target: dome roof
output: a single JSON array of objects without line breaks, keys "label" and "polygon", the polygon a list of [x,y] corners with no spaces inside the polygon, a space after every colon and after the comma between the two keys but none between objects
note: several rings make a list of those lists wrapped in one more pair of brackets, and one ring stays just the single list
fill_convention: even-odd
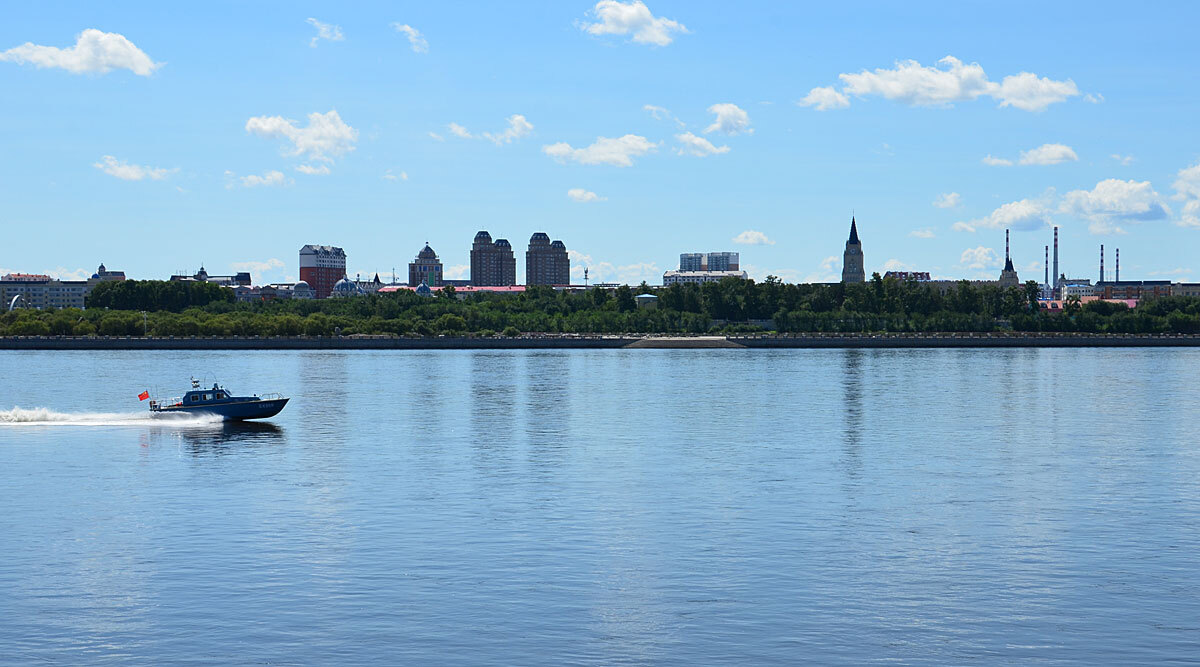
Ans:
[{"label": "dome roof", "polygon": [[430,287],[424,282],[423,282],[415,289],[415,293],[419,296],[425,296],[432,297],[433,293]]},{"label": "dome roof", "polygon": [[418,254],[418,259],[437,259],[437,255],[435,251],[429,246],[428,242],[424,247]]},{"label": "dome roof", "polygon": [[293,289],[311,289],[311,287],[305,280],[300,280],[293,285]]},{"label": "dome roof", "polygon": [[358,287],[354,282],[349,280],[348,277],[344,277],[336,283],[333,288],[333,291],[339,294],[355,294],[360,291]]}]

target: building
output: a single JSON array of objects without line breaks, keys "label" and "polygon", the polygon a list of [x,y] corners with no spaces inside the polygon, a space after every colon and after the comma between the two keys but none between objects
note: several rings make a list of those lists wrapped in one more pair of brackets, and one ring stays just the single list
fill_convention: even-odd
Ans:
[{"label": "building", "polygon": [[862,246],[857,232],[855,219],[852,215],[852,222],[849,237],[846,243],[843,258],[842,283],[865,283],[865,273]]},{"label": "building", "polygon": [[377,272],[372,280],[361,280],[359,275],[356,274],[355,284],[362,293],[374,293],[379,291],[384,285],[381,280]]},{"label": "building", "polygon": [[1174,296],[1200,297],[1200,283],[1176,283],[1171,286],[1171,295]]},{"label": "building", "polygon": [[443,265],[436,253],[427,242],[417,255],[414,261],[408,264],[408,277],[407,286],[415,287],[423,283],[431,287],[441,287],[443,278]]},{"label": "building", "polygon": [[639,294],[635,296],[635,301],[639,309],[657,309],[658,305],[658,297],[652,294]]},{"label": "building", "polygon": [[1115,280],[1098,282],[1094,287],[1094,295],[1107,300],[1140,300],[1172,295],[1172,286],[1170,280],[1128,281]]},{"label": "building", "polygon": [[299,278],[311,287],[316,297],[320,299],[328,298],[332,292],[334,285],[346,275],[346,255],[342,248],[332,246],[310,245],[301,248],[299,254]]},{"label": "building", "polygon": [[250,286],[252,282],[251,277],[249,272],[239,272],[233,275],[229,275],[221,276],[208,274],[202,265],[196,273],[191,275],[179,274],[170,276],[170,281],[175,282],[207,282],[227,287]]},{"label": "building", "polygon": [[912,280],[919,282],[929,282],[931,279],[931,274],[928,272],[902,271],[887,271],[883,277],[884,279],[891,278],[901,282]]},{"label": "building", "polygon": [[366,293],[356,282],[351,280],[347,276],[342,276],[344,277],[335,283],[328,298],[349,297],[358,296]]},{"label": "building", "polygon": [[744,279],[748,277],[745,271],[665,271],[663,278],[663,286],[670,286],[676,284],[701,284],[711,282],[716,282],[729,277]]},{"label": "building", "polygon": [[687,272],[710,271],[736,271],[740,269],[739,261],[740,255],[736,252],[711,252],[707,253],[680,253],[679,271]]},{"label": "building", "polygon": [[476,286],[511,286],[516,284],[516,262],[511,245],[506,239],[497,239],[493,242],[488,231],[481,231],[476,234],[470,254],[471,285]]},{"label": "building", "polygon": [[531,236],[526,256],[526,285],[539,285],[566,286],[570,284],[570,264],[567,249],[561,240],[551,242],[549,236],[543,232],[536,232]]},{"label": "building", "polygon": [[59,280],[43,274],[29,274],[17,273],[0,276],[0,303],[3,311],[15,307],[22,307],[39,309],[52,308],[84,308],[87,297],[95,286],[103,282],[125,280],[125,274],[120,271],[108,271],[101,264],[99,268],[88,280]]},{"label": "building", "polygon": [[1009,244],[1009,230],[1006,229],[1006,245],[1005,264],[998,281],[998,287],[1003,288],[1016,287],[1020,285],[1018,276],[1011,259]]}]

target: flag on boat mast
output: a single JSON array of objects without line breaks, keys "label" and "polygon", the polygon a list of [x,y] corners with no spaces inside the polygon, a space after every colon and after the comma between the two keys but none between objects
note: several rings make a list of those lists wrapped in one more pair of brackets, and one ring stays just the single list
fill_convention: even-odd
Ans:
[{"label": "flag on boat mast", "polygon": [[138,395],[139,401],[143,401],[148,399],[149,395],[148,391],[143,391]]}]

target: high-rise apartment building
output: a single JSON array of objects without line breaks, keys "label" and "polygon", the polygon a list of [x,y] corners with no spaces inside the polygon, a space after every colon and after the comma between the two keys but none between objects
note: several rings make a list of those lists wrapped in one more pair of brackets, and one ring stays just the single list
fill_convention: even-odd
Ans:
[{"label": "high-rise apartment building", "polygon": [[565,286],[570,284],[570,266],[568,252],[562,241],[556,240],[552,242],[547,234],[542,232],[537,232],[532,235],[526,255],[526,285],[542,285]]},{"label": "high-rise apartment building", "polygon": [[413,262],[409,263],[408,286],[415,287],[423,283],[431,287],[441,287],[443,277],[443,265],[436,253],[427,243],[417,256]]},{"label": "high-rise apartment building", "polygon": [[679,263],[679,271],[701,271],[705,270],[706,261],[706,257],[705,253],[681,253]]},{"label": "high-rise apartment building", "polygon": [[516,261],[510,242],[505,239],[497,239],[493,242],[488,231],[481,231],[476,234],[470,255],[471,275],[471,285],[476,286],[511,286],[516,284]]},{"label": "high-rise apartment building", "polygon": [[685,272],[706,271],[740,271],[739,260],[740,256],[738,252],[711,252],[709,253],[680,253],[679,270]]},{"label": "high-rise apartment building", "polygon": [[306,282],[312,289],[316,298],[322,299],[329,297],[335,284],[346,275],[346,254],[340,247],[315,245],[310,244],[301,248],[299,255],[299,264],[300,280]]}]

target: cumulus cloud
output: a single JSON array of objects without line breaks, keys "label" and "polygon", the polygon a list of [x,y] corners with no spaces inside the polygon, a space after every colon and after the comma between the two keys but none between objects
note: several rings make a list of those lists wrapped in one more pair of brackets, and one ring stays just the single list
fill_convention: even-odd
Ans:
[{"label": "cumulus cloud", "polygon": [[60,68],[76,74],[85,73],[106,73],[114,69],[127,69],[137,75],[148,76],[165,63],[154,63],[150,57],[121,34],[103,32],[96,29],[87,29],[78,34],[75,45],[64,48],[38,45],[28,42],[0,53],[0,60],[20,64],[32,64],[39,68]]},{"label": "cumulus cloud", "polygon": [[717,147],[708,140],[702,137],[697,136],[690,132],[675,135],[675,138],[680,142],[681,147],[676,149],[676,153],[680,155],[690,155],[698,157],[704,157],[710,155],[726,153],[730,151],[730,146],[723,146]]},{"label": "cumulus cloud", "polygon": [[110,175],[122,180],[139,181],[147,179],[156,180],[163,180],[169,175],[178,171],[178,168],[158,168],[131,164],[121,161],[110,155],[104,155],[100,161],[93,164],[94,167]]},{"label": "cumulus cloud", "polygon": [[961,197],[958,192],[942,193],[933,201],[933,206],[944,209],[949,208],[955,208],[961,204]]},{"label": "cumulus cloud", "polygon": [[284,186],[290,185],[293,183],[292,179],[286,177],[282,172],[275,170],[270,170],[261,175],[253,174],[240,178],[241,182],[244,187],[261,187]]},{"label": "cumulus cloud", "polygon": [[315,166],[306,164],[302,164],[295,167],[296,170],[307,175],[327,175],[331,173],[330,168],[326,165],[319,165]]},{"label": "cumulus cloud", "polygon": [[280,116],[267,116],[253,117],[248,120],[245,127],[247,132],[266,137],[282,137],[291,142],[291,149],[285,149],[284,153],[295,156],[304,155],[307,159],[328,162],[333,162],[333,158],[354,150],[358,135],[358,131],[342,121],[336,109],[323,114],[316,112],[308,114],[308,127],[299,128],[296,121],[286,119]]},{"label": "cumulus cloud", "polygon": [[236,272],[240,272],[244,271],[259,275],[266,274],[285,267],[285,263],[277,258],[271,258],[264,261],[253,261],[234,262],[230,264],[230,268]]},{"label": "cumulus cloud", "polygon": [[910,231],[908,235],[912,237],[924,239],[931,239],[936,237],[934,230],[929,227]]},{"label": "cumulus cloud", "polygon": [[1135,159],[1132,155],[1127,155],[1113,154],[1109,156],[1123,166],[1128,166],[1132,164]]},{"label": "cumulus cloud", "polygon": [[633,165],[633,158],[655,151],[658,147],[657,143],[651,142],[643,136],[628,134],[618,138],[598,137],[594,143],[584,148],[573,148],[566,141],[544,146],[542,151],[549,156],[561,162],[569,161],[587,165],[597,165],[604,164],[621,167],[629,167]]},{"label": "cumulus cloud", "polygon": [[834,282],[840,279],[838,275],[840,268],[838,264],[838,257],[832,255],[823,259],[819,264],[817,270],[807,274],[800,282],[807,283],[823,283]]},{"label": "cumulus cloud", "polygon": [[731,239],[735,244],[750,245],[774,245],[776,242],[768,238],[763,232],[752,230],[746,230]]},{"label": "cumulus cloud", "polygon": [[1000,258],[997,252],[993,249],[982,246],[974,248],[968,248],[963,251],[960,257],[960,264],[969,269],[976,270],[982,270],[992,268],[999,268],[1001,264]]},{"label": "cumulus cloud", "polygon": [[424,36],[416,29],[409,25],[395,22],[390,25],[398,32],[405,34],[410,44],[411,49],[416,53],[428,53],[428,43]]},{"label": "cumulus cloud", "polygon": [[735,135],[743,133],[753,133],[747,112],[732,103],[718,103],[709,107],[708,111],[716,115],[715,121],[704,130],[706,134],[718,131],[728,135]]},{"label": "cumulus cloud", "polygon": [[470,264],[459,264],[457,265],[453,265],[445,266],[443,272],[443,277],[447,279],[456,280],[465,279],[469,277]]},{"label": "cumulus cloud", "polygon": [[1175,192],[1172,198],[1184,202],[1182,214],[1176,224],[1186,227],[1195,228],[1200,228],[1200,163],[1180,170],[1173,185]]},{"label": "cumulus cloud", "polygon": [[1171,212],[1149,181],[1138,182],[1131,180],[1107,179],[1099,182],[1092,190],[1077,190],[1069,192],[1064,196],[1059,208],[1060,212],[1089,220],[1089,231],[1095,234],[1118,234],[1126,232],[1119,226],[1121,222],[1143,222],[1167,218]]},{"label": "cumulus cloud", "polygon": [[849,97],[830,86],[812,88],[809,93],[797,103],[797,105],[814,107],[820,111],[845,108],[850,105]]},{"label": "cumulus cloud", "polygon": [[313,36],[310,42],[310,47],[316,48],[320,40],[337,41],[343,41],[344,37],[342,32],[340,26],[327,24],[310,17],[305,21],[317,29],[317,34]]},{"label": "cumulus cloud", "polygon": [[840,92],[830,86],[812,89],[800,104],[823,110],[848,106],[850,95],[859,97],[876,96],[914,106],[950,106],[954,103],[970,101],[986,96],[998,101],[1000,107],[1012,107],[1028,111],[1041,111],[1053,104],[1081,94],[1072,80],[1058,81],[1027,72],[1006,76],[998,83],[990,80],[982,67],[976,63],[967,64],[951,55],[938,61],[937,66],[924,66],[915,60],[897,61],[892,69],[878,68],[874,70],[839,74],[843,87]]},{"label": "cumulus cloud", "polygon": [[622,265],[617,265],[610,262],[597,260],[589,254],[572,249],[568,251],[571,268],[572,283],[583,283],[584,273],[586,269],[589,283],[607,282],[636,285],[644,281],[651,283],[661,280],[662,272],[654,262],[639,262]]},{"label": "cumulus cloud", "polygon": [[1078,161],[1077,155],[1072,148],[1063,144],[1051,144],[1047,143],[1033,149],[1021,152],[1019,161],[1020,165],[1052,165],[1070,161]]},{"label": "cumulus cloud", "polygon": [[508,127],[503,131],[496,134],[484,132],[482,136],[487,139],[498,145],[508,144],[531,133],[534,127],[523,115],[515,114],[508,118]]},{"label": "cumulus cloud", "polygon": [[607,199],[598,195],[594,192],[581,188],[572,188],[567,191],[567,196],[575,202],[584,203],[588,203],[602,201]]},{"label": "cumulus cloud", "polygon": [[632,35],[632,42],[664,46],[668,45],[674,40],[673,33],[688,33],[687,27],[676,21],[661,17],[655,17],[641,0],[635,0],[631,2],[621,2],[617,0],[600,0],[590,12],[597,22],[581,24],[584,30],[593,35]]},{"label": "cumulus cloud", "polygon": [[985,217],[965,222],[958,222],[952,227],[956,231],[962,231],[973,232],[979,229],[993,229],[1008,228],[1020,231],[1027,231],[1039,229],[1049,225],[1049,211],[1044,204],[1030,199],[1025,199],[1004,204]]},{"label": "cumulus cloud", "polygon": [[989,166],[1012,166],[1013,162],[1007,159],[994,157],[989,154],[981,160],[982,163]]},{"label": "cumulus cloud", "polygon": [[447,125],[447,129],[456,136],[466,139],[470,139],[474,137],[466,128],[456,123],[452,122]]},{"label": "cumulus cloud", "polygon": [[388,169],[382,177],[384,180],[393,181],[408,181],[408,174],[404,171],[400,171],[399,174],[395,174],[392,169]]}]

